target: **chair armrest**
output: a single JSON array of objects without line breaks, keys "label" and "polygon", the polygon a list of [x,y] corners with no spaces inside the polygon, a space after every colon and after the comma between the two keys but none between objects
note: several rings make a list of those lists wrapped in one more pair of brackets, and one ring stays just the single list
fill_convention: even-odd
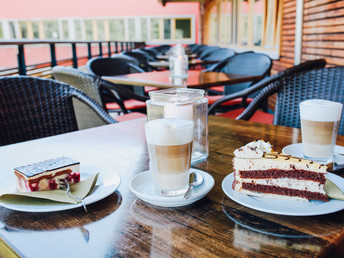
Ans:
[{"label": "chair armrest", "polygon": [[326,63],[325,59],[320,59],[316,60],[307,61],[296,66],[292,67],[272,76],[265,78],[259,82],[239,92],[227,95],[220,99],[210,106],[208,113],[213,115],[215,108],[225,102],[235,98],[241,98],[245,99],[251,94],[259,90],[263,89],[254,99],[241,115],[238,116],[237,119],[245,120],[249,120],[262,102],[279,90],[283,86],[285,81],[287,81],[289,77],[299,72],[304,71],[308,71],[313,69],[317,69],[325,67]]},{"label": "chair armrest", "polygon": [[[118,98],[121,99],[122,99],[123,96],[130,99],[134,99],[139,101],[143,101],[144,102],[150,98],[147,96],[145,96],[139,95],[135,93],[130,89],[126,86],[121,85],[112,83],[99,78],[101,87],[106,89],[115,91]],[[135,87],[142,87],[140,86],[132,86]]]},{"label": "chair armrest", "polygon": [[99,104],[89,97],[77,89],[75,89],[72,96],[78,99],[90,107],[91,107],[94,112],[105,122],[109,124],[115,123],[119,122],[116,120],[107,113]]},{"label": "chair armrest", "polygon": [[213,114],[215,111],[216,107],[220,106],[221,104],[236,98],[243,98],[243,104],[246,103],[246,100],[249,95],[265,87],[271,83],[272,79],[271,79],[273,76],[266,78],[252,86],[243,90],[230,94],[226,95],[222,98],[213,103],[213,104],[209,107],[208,114]]},{"label": "chair armrest", "polygon": [[130,63],[128,63],[129,69],[131,74],[132,73],[144,73],[145,71],[141,68],[138,66],[134,65]]}]

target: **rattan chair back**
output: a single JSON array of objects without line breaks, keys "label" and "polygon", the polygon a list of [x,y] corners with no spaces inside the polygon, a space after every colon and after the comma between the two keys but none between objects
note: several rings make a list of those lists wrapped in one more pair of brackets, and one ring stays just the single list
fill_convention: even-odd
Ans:
[{"label": "rattan chair back", "polygon": [[123,100],[130,99],[135,99],[141,101],[146,101],[149,97],[139,95],[134,92],[126,86],[119,85],[111,83],[102,79],[98,76],[93,75],[85,73],[77,69],[61,66],[57,66],[52,69],[52,74],[54,78],[60,81],[64,82],[73,86],[83,91],[106,109],[106,102],[114,102],[118,104],[122,113],[127,114],[128,111],[124,104]]},{"label": "rattan chair back", "polygon": [[109,76],[122,75],[132,73],[136,73],[145,72],[141,68],[132,63],[132,62],[125,59],[117,58],[109,58],[95,57],[88,60],[88,61],[86,65],[87,68],[90,73],[99,76]]},{"label": "rattan chair back", "polygon": [[271,76],[264,79],[250,87],[238,92],[231,94],[225,96],[217,101],[208,108],[208,113],[213,115],[216,110],[221,104],[234,99],[238,98],[242,98],[244,103],[246,103],[246,98],[250,95],[259,91],[257,95],[248,106],[236,119],[245,120],[249,120],[264,101],[265,103],[272,94],[276,93],[279,88],[289,77],[293,76],[298,73],[304,72],[316,69],[320,69],[325,67],[326,63],[327,62],[323,59],[307,61],[296,66],[291,67]]},{"label": "rattan chair back", "polygon": [[[305,72],[301,72],[289,77],[287,80],[280,81],[277,93],[277,99],[274,116],[274,124],[292,127],[300,128],[300,122],[299,103],[308,99],[324,99],[339,102],[344,104],[344,66],[339,66],[335,67],[331,67]],[[344,118],[342,118],[339,127],[339,134],[344,135]]]},{"label": "rattan chair back", "polygon": [[138,63],[138,65],[144,72],[148,72],[156,70],[153,66],[149,65],[149,61],[147,58],[146,54],[136,51],[125,51],[127,52],[122,52],[121,55],[123,55],[131,57],[136,59]]},{"label": "rattan chair back", "polygon": [[[324,99],[339,102],[344,104],[344,66],[331,67],[327,68],[323,68],[326,63],[324,60],[316,60],[306,62],[300,65],[290,68],[271,77],[264,83],[266,87],[262,89],[259,93],[242,114],[237,117],[237,119],[249,120],[262,102],[272,95],[277,93],[277,100],[274,113],[274,124],[291,127],[300,128],[300,122],[299,103],[308,99]],[[341,119],[338,133],[344,136],[344,119]]]},{"label": "rattan chair back", "polygon": [[[86,66],[89,72],[94,75],[99,76],[110,76],[123,75],[133,73],[141,73],[145,72],[144,70],[123,58],[110,58],[94,57],[87,62]],[[145,96],[144,87],[134,86],[125,86],[129,89],[134,92],[138,95]]]},{"label": "rattan chair back", "polygon": [[[270,75],[271,68],[272,66],[272,62],[271,58],[264,54],[256,53],[241,53],[243,54],[238,54],[227,59],[220,65],[220,69],[217,69],[217,71],[228,73],[243,74],[247,75],[260,76],[263,78]],[[240,83],[232,85],[225,87],[224,94],[225,95],[240,91],[251,86],[258,81],[252,81],[250,82]]]},{"label": "rattan chair back", "polygon": [[[208,55],[201,60],[210,61],[222,61],[234,56],[236,54],[234,50],[226,48],[220,48],[222,49],[217,49],[213,51]],[[216,67],[216,66],[217,65],[213,66]],[[214,70],[213,68],[212,70]]]},{"label": "rattan chair back", "polygon": [[216,46],[210,46],[203,48],[201,52],[198,57],[199,59],[203,60],[213,52],[220,49],[220,47]]},{"label": "rattan chair back", "polygon": [[74,108],[74,100],[78,101],[80,107],[87,108],[87,114],[91,113],[103,121],[103,124],[116,123],[117,121],[107,114],[95,101],[79,90],[69,85],[53,80],[26,76],[12,77],[0,77],[0,145],[4,145],[45,137],[75,131],[79,129],[78,122],[78,115]]},{"label": "rattan chair back", "polygon": [[111,57],[111,58],[120,59],[126,62],[132,63],[134,65],[138,67],[139,67],[140,63],[136,58],[120,53],[121,54],[113,54]]}]

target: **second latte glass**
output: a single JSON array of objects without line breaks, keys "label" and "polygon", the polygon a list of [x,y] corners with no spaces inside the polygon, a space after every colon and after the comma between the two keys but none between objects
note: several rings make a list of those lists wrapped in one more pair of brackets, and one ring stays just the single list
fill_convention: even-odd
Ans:
[{"label": "second latte glass", "polygon": [[338,130],[339,123],[342,111],[342,103],[319,99],[310,99],[300,103],[301,128],[302,134],[302,144],[304,157],[319,162],[324,162],[332,160],[334,147],[335,146]]}]

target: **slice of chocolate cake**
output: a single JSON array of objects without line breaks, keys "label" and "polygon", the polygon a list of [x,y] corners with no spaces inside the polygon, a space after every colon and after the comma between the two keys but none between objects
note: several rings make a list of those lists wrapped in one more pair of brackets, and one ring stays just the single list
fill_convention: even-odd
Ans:
[{"label": "slice of chocolate cake", "polygon": [[302,200],[312,200],[329,201],[324,188],[326,171],[327,167],[323,165],[307,160],[286,155],[275,152],[271,152],[271,146],[269,147],[266,142],[260,141],[256,141],[238,149],[234,152],[235,156],[233,160],[234,176],[233,189],[251,195],[263,197]]},{"label": "slice of chocolate cake", "polygon": [[60,157],[28,165],[15,168],[14,171],[16,178],[17,189],[21,192],[26,192],[48,190],[54,190],[58,189],[57,179],[66,179],[70,185],[76,183],[80,181],[80,176],[79,167],[80,163],[70,158],[66,157]]}]

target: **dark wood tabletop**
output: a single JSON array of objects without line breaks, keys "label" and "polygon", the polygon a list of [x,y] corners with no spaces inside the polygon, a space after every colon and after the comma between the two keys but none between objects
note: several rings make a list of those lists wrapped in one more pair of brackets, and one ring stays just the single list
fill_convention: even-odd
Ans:
[{"label": "dark wood tabletop", "polygon": [[[273,144],[275,150],[279,151],[288,144],[300,142],[300,133],[299,129],[235,120],[218,117],[209,117],[209,158],[192,166],[205,171],[215,178],[215,185],[206,197],[188,206],[177,208],[161,208],[150,205],[139,199],[131,192],[128,185],[131,179],[139,173],[148,169],[148,158],[143,127],[145,122],[144,118],[16,144],[0,147],[0,156],[1,172],[9,181],[13,176],[13,167],[62,155],[71,157],[80,161],[82,166],[90,166],[109,176],[117,173],[121,178],[121,184],[113,194],[88,206],[88,214],[80,208],[57,212],[39,213],[14,211],[3,207],[0,208],[0,257],[11,254],[26,257],[194,257],[259,257],[263,256],[286,257],[344,256],[344,210],[327,215],[296,217],[271,214],[248,208],[233,201],[223,192],[221,185],[224,178],[233,171],[232,164],[233,150],[253,140],[264,139]],[[337,144],[344,145],[344,137],[339,135]]]},{"label": "dark wood tabletop", "polygon": [[[192,59],[188,61],[188,64],[190,68],[193,68],[197,66],[204,66],[219,63],[219,61],[217,60],[208,60],[196,59]],[[159,61],[155,61],[149,62],[149,66],[150,65],[154,67],[160,67],[165,68],[169,67],[169,61],[167,60],[161,60]]]},{"label": "dark wood tabletop", "polygon": [[177,78],[179,77],[170,78],[169,71],[158,71],[142,73],[134,73],[125,75],[113,76],[103,76],[102,78],[106,80],[110,81],[114,83],[131,85],[138,86],[152,86],[162,88],[185,87],[192,88],[207,89],[214,86],[229,85],[244,82],[261,80],[261,76],[256,76],[240,74],[228,74],[220,72],[203,72],[200,70],[189,70],[187,78]]},{"label": "dark wood tabletop", "polygon": [[[167,60],[169,59],[171,55],[165,54],[167,55],[158,55],[155,57],[159,60]],[[199,56],[197,54],[191,53],[186,53],[186,55],[187,55],[189,59],[195,59]]]}]

